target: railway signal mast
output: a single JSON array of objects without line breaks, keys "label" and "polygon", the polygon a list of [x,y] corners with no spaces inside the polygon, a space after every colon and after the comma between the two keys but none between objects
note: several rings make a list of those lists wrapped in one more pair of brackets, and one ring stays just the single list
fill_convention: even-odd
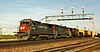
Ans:
[{"label": "railway signal mast", "polygon": [[73,14],[65,15],[63,13],[63,9],[61,9],[61,15],[48,16],[45,16],[44,20],[45,18],[45,22],[47,22],[47,23],[51,21],[65,21],[78,20],[90,20],[92,23],[92,30],[93,34],[92,32],[92,37],[94,37],[94,13],[87,13],[89,14],[84,13],[84,6],[82,6],[82,14],[74,14],[73,12],[74,8],[72,6],[71,10],[72,9],[71,13]]}]

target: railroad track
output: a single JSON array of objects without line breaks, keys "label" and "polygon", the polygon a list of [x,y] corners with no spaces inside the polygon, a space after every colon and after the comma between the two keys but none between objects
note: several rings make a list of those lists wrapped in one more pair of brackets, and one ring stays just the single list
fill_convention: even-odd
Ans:
[{"label": "railroad track", "polygon": [[80,39],[78,38],[66,38],[68,39],[64,38],[62,39],[54,39],[42,40],[33,40],[27,41],[29,40],[24,41],[26,40],[22,41],[24,40],[11,41],[0,42],[0,48],[8,47],[19,46],[23,46],[29,44],[35,44],[33,45],[37,44],[41,44],[44,43],[42,44],[53,42],[59,41],[57,42],[61,41],[60,42],[62,41],[71,40],[75,39],[74,40]]},{"label": "railroad track", "polygon": [[42,50],[34,51],[37,52],[78,52],[85,49],[98,45],[100,45],[100,40],[94,40],[96,41],[92,40],[88,40],[90,41],[86,41],[74,44],[67,45],[56,47],[46,49]]}]

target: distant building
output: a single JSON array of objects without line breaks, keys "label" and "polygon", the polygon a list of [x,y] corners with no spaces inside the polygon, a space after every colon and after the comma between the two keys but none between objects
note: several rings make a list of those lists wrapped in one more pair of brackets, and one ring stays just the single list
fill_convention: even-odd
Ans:
[{"label": "distant building", "polygon": [[14,35],[18,33],[16,33],[3,33],[0,35]]}]

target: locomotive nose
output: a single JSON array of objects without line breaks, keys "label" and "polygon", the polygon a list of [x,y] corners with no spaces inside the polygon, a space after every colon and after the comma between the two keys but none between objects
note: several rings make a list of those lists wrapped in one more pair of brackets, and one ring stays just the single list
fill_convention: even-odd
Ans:
[{"label": "locomotive nose", "polygon": [[29,29],[29,25],[27,24],[20,24],[20,28],[19,31],[22,32],[27,32]]}]

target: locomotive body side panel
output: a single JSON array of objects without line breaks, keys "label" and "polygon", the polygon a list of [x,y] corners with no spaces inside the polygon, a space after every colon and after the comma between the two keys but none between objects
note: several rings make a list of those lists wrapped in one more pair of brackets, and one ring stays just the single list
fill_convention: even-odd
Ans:
[{"label": "locomotive body side panel", "polygon": [[[49,34],[53,34],[52,30],[52,26],[49,26],[49,24],[39,23],[35,23],[35,27],[32,27],[31,30],[31,34],[36,34],[34,35],[39,34],[37,35],[45,34],[43,35],[47,34],[45,35]],[[34,30],[33,31],[33,29],[34,29]]]}]

